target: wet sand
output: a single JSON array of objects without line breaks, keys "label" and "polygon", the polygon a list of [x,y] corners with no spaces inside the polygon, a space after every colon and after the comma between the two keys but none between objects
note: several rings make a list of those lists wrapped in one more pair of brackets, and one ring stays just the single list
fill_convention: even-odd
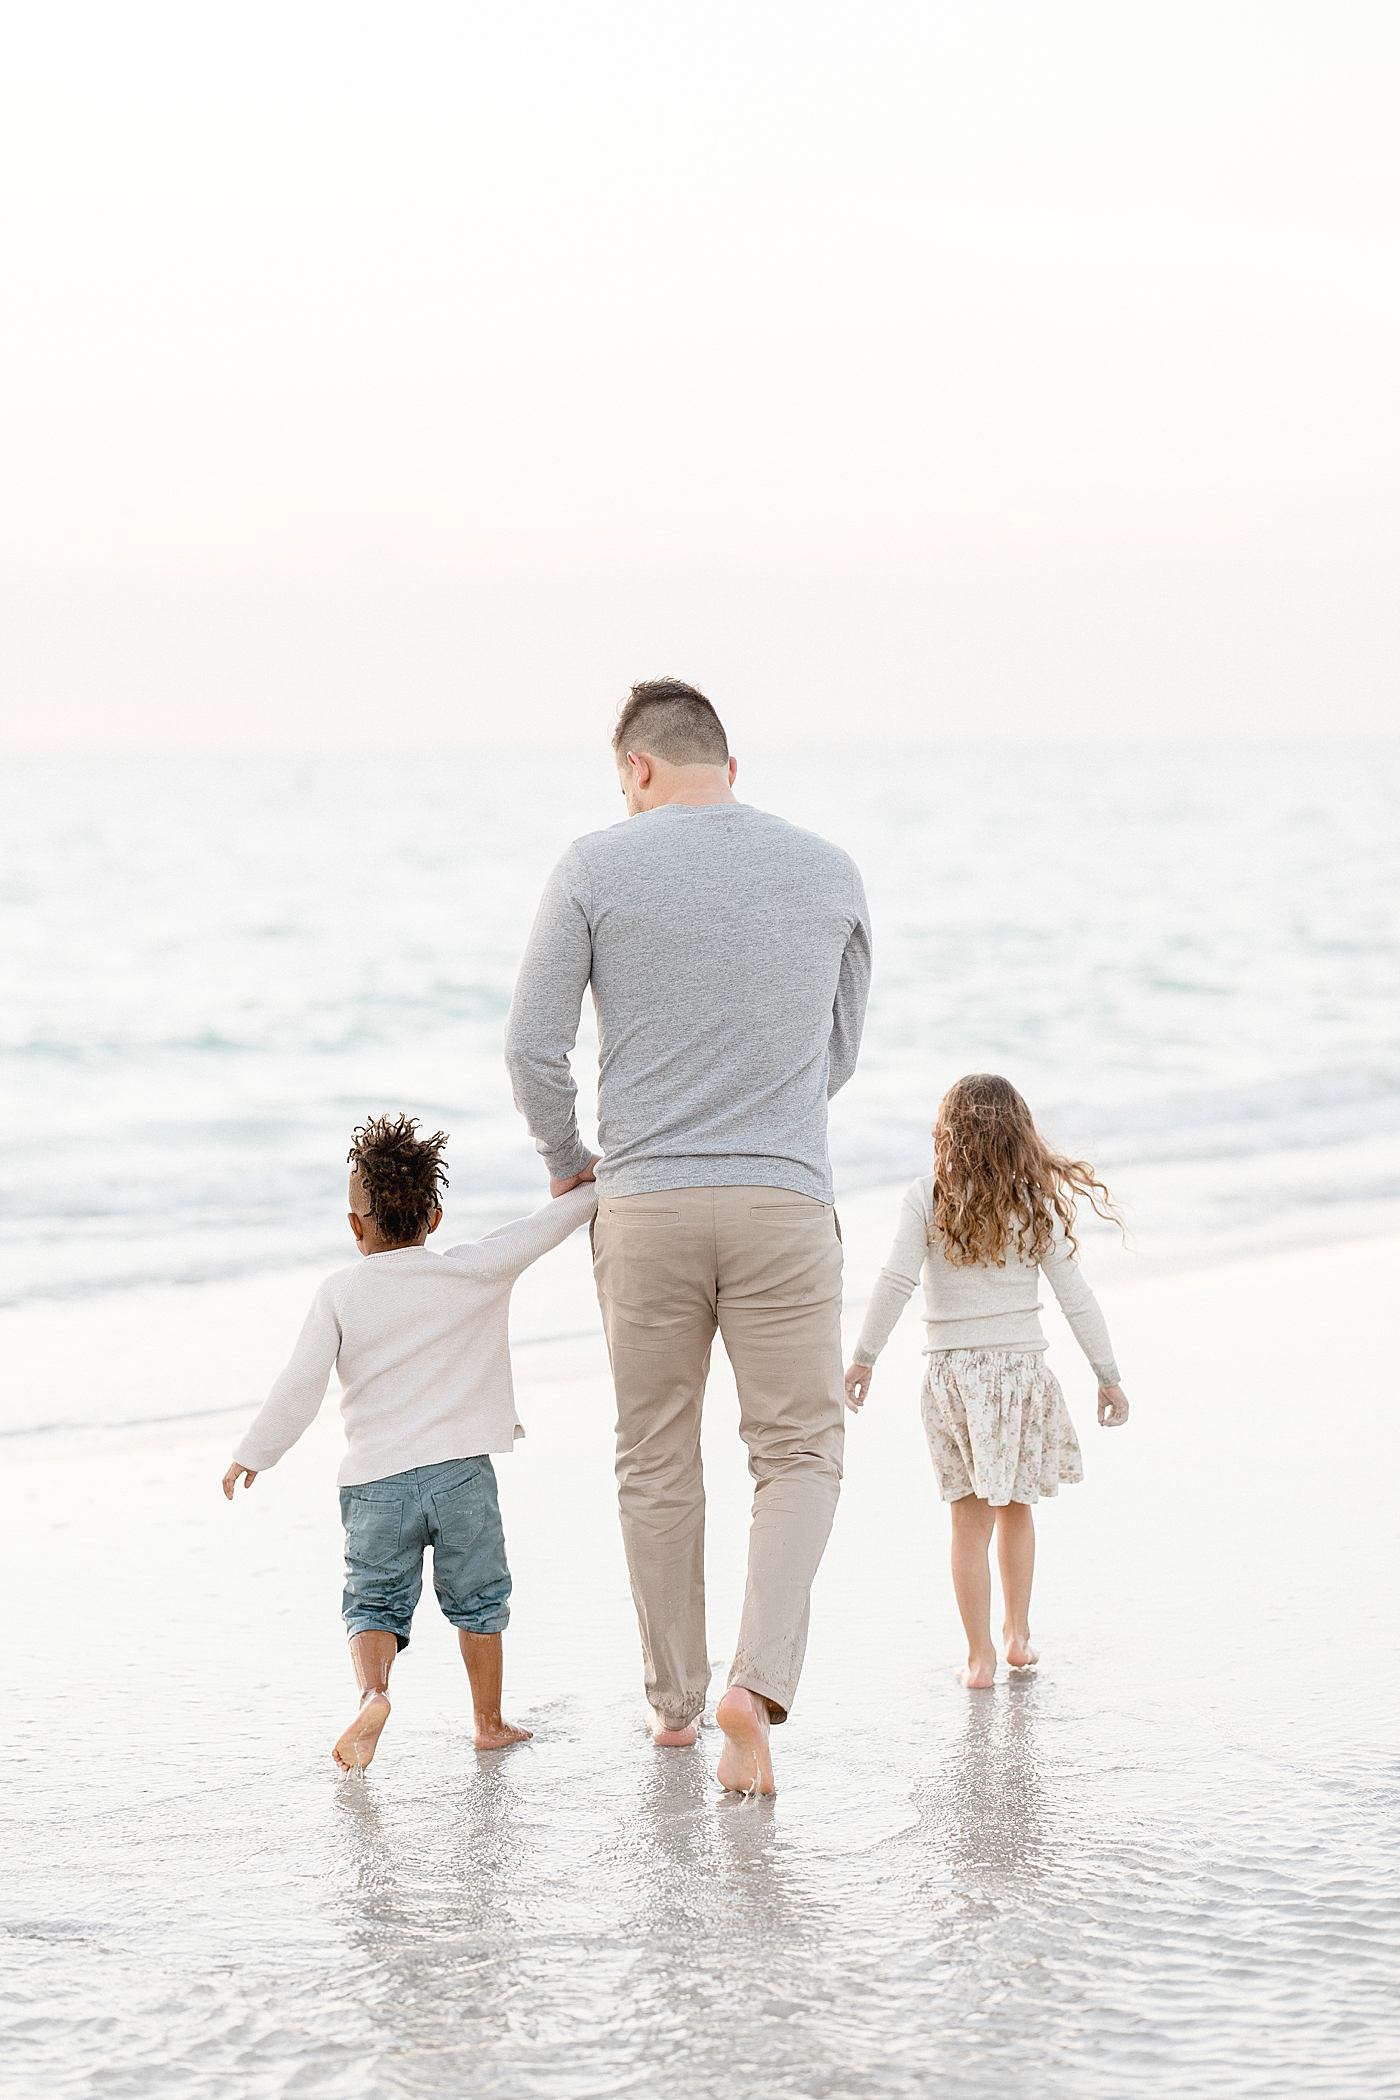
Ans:
[{"label": "wet sand", "polygon": [[[1390,1329],[1399,1242],[1375,1241],[1134,1280],[1123,1263],[1094,1264],[1135,1417],[1121,1433],[1093,1427],[1091,1376],[1056,1318],[1051,1351],[1085,1446],[1087,1482],[1040,1507],[1036,1674],[964,1692],[940,1509],[918,1423],[919,1329],[911,1311],[881,1362],[866,1417],[850,1426],[844,1499],[815,1597],[809,1663],[792,1721],[775,1735],[780,1795],[771,1807],[720,1796],[713,1726],[695,1751],[655,1751],[643,1736],[634,1625],[612,1503],[609,1384],[596,1338],[523,1348],[517,1365],[528,1440],[498,1466],[516,1586],[507,1651],[507,1714],[537,1731],[526,1749],[477,1755],[456,1644],[428,1595],[394,1680],[395,1714],[366,1780],[338,1777],[328,1751],[354,1704],[339,1615],[335,1412],[230,1510],[217,1483],[245,1411],[157,1427],[10,1440],[4,1552],[18,1611],[12,1630],[3,2032],[12,2091],[118,2095],[643,2095],[1122,2095],[1351,2094],[1389,2092],[1400,2039],[1392,1987],[1400,1945],[1393,1612],[1397,1427]],[[748,1490],[723,1362],[717,1363],[706,1427],[715,1695],[737,1615]],[[865,1282],[884,1252],[890,1197],[842,1205],[851,1276]],[[536,1276],[567,1332],[587,1292],[582,1240]]]}]

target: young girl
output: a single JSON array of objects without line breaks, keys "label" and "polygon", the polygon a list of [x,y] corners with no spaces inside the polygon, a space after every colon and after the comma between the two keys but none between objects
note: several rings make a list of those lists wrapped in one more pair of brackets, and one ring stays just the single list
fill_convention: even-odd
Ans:
[{"label": "young girl", "polygon": [[1035,1543],[1031,1504],[1084,1477],[1079,1446],[1058,1382],[1043,1361],[1047,1344],[1037,1317],[1039,1274],[1046,1276],[1098,1379],[1099,1425],[1121,1427],[1129,1414],[1100,1308],[1077,1266],[1073,1226],[1078,1195],[1104,1217],[1116,1217],[1107,1190],[1088,1165],[1050,1152],[1019,1092],[1002,1076],[975,1073],[960,1080],[943,1097],[934,1131],[934,1175],[915,1182],[905,1196],[895,1243],[872,1296],[845,1383],[848,1406],[858,1411],[870,1388],[872,1368],[923,1270],[928,1347],[921,1408],[942,1498],[952,1505],[952,1579],[969,1646],[963,1683],[976,1690],[993,1684],[997,1659],[991,1636],[988,1549],[995,1528],[1004,1600],[1007,1663],[1028,1669],[1039,1659],[1028,1638]]}]

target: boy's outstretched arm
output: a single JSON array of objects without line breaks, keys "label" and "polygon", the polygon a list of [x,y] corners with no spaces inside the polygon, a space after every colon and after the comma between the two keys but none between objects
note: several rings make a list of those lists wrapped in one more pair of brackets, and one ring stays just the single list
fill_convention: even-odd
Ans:
[{"label": "boy's outstretched arm", "polygon": [[[456,1254],[471,1259],[474,1265],[480,1264],[498,1277],[515,1278],[540,1257],[558,1245],[592,1217],[597,1206],[597,1187],[591,1178],[552,1199],[529,1216],[508,1223],[477,1241],[458,1249],[448,1249],[443,1259],[450,1262]],[[591,1173],[593,1162],[590,1158],[586,1171]]]}]

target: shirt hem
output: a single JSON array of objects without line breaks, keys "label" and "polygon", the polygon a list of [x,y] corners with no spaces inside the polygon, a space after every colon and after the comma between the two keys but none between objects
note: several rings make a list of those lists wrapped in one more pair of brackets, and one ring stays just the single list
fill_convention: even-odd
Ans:
[{"label": "shirt hem", "polygon": [[948,1353],[955,1350],[970,1349],[981,1351],[1000,1351],[1016,1353],[1045,1353],[1050,1345],[1045,1338],[1036,1341],[1028,1340],[1022,1341],[992,1340],[980,1339],[957,1343],[941,1343],[928,1345],[922,1353],[927,1356]]},{"label": "shirt hem", "polygon": [[352,1476],[347,1475],[345,1468],[352,1462],[344,1460],[336,1481],[337,1488],[367,1485],[403,1472],[462,1459],[506,1454],[513,1450],[515,1440],[513,1430],[509,1442],[499,1442],[499,1431],[488,1436],[452,1440],[450,1449],[433,1445],[420,1450],[395,1455],[393,1463],[382,1463],[369,1472],[356,1465]]},{"label": "shirt hem", "polygon": [[787,1161],[743,1156],[724,1156],[711,1159],[696,1158],[644,1161],[605,1172],[605,1161],[598,1164],[597,1177],[601,1194],[609,1199],[693,1187],[777,1187],[831,1206],[835,1191],[829,1171],[824,1177],[799,1164]]}]

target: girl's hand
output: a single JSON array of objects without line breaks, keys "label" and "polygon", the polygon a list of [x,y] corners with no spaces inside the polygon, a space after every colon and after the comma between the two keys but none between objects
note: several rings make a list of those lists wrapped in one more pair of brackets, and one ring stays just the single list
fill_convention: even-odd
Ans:
[{"label": "girl's hand", "polygon": [[846,1370],[844,1382],[846,1404],[851,1411],[859,1411],[868,1393],[873,1373],[872,1367],[853,1363]]},{"label": "girl's hand", "polygon": [[227,1499],[232,1500],[240,1475],[244,1476],[245,1488],[250,1487],[257,1476],[256,1471],[248,1469],[235,1462],[230,1465],[223,1477],[222,1484],[223,1491]]},{"label": "girl's hand", "polygon": [[1122,1426],[1129,1418],[1129,1403],[1120,1385],[1098,1387],[1098,1421],[1100,1426],[1109,1427]]}]

